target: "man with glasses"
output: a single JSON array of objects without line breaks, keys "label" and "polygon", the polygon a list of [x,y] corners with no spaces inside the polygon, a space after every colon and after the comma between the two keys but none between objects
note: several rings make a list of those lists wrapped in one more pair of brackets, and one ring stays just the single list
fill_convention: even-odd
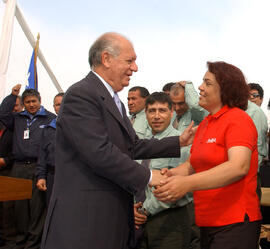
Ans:
[{"label": "man with glasses", "polygon": [[259,106],[261,106],[261,105],[263,101],[264,91],[263,89],[259,84],[255,83],[249,83],[248,86],[249,84],[250,92],[250,101],[253,102]]},{"label": "man with glasses", "polygon": [[[247,110],[246,111],[252,119],[257,129],[258,135],[258,161],[259,165],[261,164],[263,160],[267,155],[267,131],[268,129],[267,118],[263,111],[260,107],[263,101],[263,97],[264,93],[263,89],[259,84],[255,83],[249,83],[250,93],[250,97]],[[258,169],[259,171],[259,166]]]}]

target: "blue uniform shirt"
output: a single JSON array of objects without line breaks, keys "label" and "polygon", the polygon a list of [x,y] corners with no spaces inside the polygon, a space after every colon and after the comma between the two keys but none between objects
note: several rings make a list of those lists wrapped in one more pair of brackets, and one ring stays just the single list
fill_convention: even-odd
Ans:
[{"label": "blue uniform shirt", "polygon": [[[8,129],[13,130],[13,147],[12,151],[15,159],[15,161],[23,161],[29,159],[37,159],[38,157],[41,138],[43,128],[53,119],[57,116],[48,111],[42,106],[38,112],[34,116],[29,113],[25,111],[18,113],[14,113],[12,112],[17,96],[11,94],[4,99],[0,107],[0,120]],[[24,133],[29,127],[29,139],[24,139]]]}]

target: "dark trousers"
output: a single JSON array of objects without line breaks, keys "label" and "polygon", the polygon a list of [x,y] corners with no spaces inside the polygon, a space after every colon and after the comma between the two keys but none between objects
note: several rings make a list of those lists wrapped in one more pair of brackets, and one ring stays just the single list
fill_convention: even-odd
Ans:
[{"label": "dark trousers", "polygon": [[148,217],[148,219],[145,225],[144,233],[139,248],[142,249],[188,249],[190,240],[190,232],[189,217],[186,205],[185,207],[172,208],[161,212],[153,216]]},{"label": "dark trousers", "polygon": [[249,222],[247,214],[244,222],[239,223],[235,223],[230,225],[215,227],[200,227],[201,233],[201,249],[257,249],[259,240],[261,221]]},{"label": "dark trousers", "polygon": [[192,249],[200,249],[200,229],[195,223],[195,219],[194,204],[193,202],[189,202],[191,203],[187,204],[187,209],[189,214],[190,222],[191,235],[190,244],[189,248]]},{"label": "dark trousers", "polygon": [[46,203],[47,207],[48,207],[52,192],[54,181],[54,172],[48,172],[47,177],[47,182],[46,180],[47,188],[47,189],[45,193],[46,195]]},{"label": "dark trousers", "polygon": [[35,175],[36,163],[28,163],[30,164],[22,163],[14,163],[12,171],[12,176],[20,178],[29,179],[33,180],[32,198],[29,200],[23,200],[15,201],[15,219],[17,230],[17,238],[16,236],[17,248],[32,249],[39,249],[40,246],[42,233],[45,219],[46,211],[45,207],[46,205],[44,192],[38,190],[36,186],[36,180]]}]

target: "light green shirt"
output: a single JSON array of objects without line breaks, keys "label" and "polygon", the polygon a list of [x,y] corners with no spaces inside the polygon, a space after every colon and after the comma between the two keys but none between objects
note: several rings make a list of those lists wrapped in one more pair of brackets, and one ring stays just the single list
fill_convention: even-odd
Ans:
[{"label": "light green shirt", "polygon": [[[146,189],[146,199],[143,204],[143,206],[146,210],[146,211],[152,215],[154,215],[164,210],[172,207],[183,206],[189,203],[191,201],[186,197],[188,196],[185,196],[176,202],[170,203],[166,203],[158,201],[152,192],[152,189],[148,186]],[[165,158],[151,159],[149,167],[152,171],[152,169],[157,169],[159,170],[163,168],[173,168],[177,166],[182,162],[186,160],[187,159],[182,157],[184,156],[181,153],[181,158]],[[172,136],[179,136],[180,132],[175,129],[170,125],[164,131],[155,135],[154,138],[159,139]],[[148,138],[151,138],[153,135],[148,134]]]},{"label": "light green shirt", "polygon": [[[145,138],[145,137],[148,131],[149,134],[150,127],[149,129],[147,118],[146,120],[145,108],[143,110],[136,114],[136,117],[133,124],[133,127],[138,137],[141,139]],[[128,118],[130,119],[133,117],[131,116]]]},{"label": "light green shirt", "polygon": [[[258,135],[258,139],[257,143],[258,149],[258,165],[260,165],[263,159],[263,158],[267,156],[267,135],[268,127],[267,118],[265,114],[261,108],[254,103],[250,101],[248,101],[248,107],[246,111],[246,112],[252,119],[256,127]],[[258,169],[259,171],[259,166]]]},{"label": "light green shirt", "polygon": [[[185,101],[189,108],[186,113],[184,113],[181,117],[179,121],[178,127],[177,129],[182,133],[187,127],[191,122],[193,120],[196,126],[197,125],[208,115],[208,113],[205,109],[198,105],[199,100],[199,96],[197,92],[194,87],[192,82],[187,82],[185,85]],[[176,113],[172,119],[172,123],[173,123],[176,117]]]}]

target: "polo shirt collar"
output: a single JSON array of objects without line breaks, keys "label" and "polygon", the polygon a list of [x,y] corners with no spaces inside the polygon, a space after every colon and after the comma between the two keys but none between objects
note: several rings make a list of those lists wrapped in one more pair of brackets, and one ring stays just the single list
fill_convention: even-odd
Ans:
[{"label": "polo shirt collar", "polygon": [[213,118],[217,119],[225,113],[230,109],[232,109],[226,105],[224,105],[218,112],[213,115],[209,114],[207,117],[208,120]]}]

